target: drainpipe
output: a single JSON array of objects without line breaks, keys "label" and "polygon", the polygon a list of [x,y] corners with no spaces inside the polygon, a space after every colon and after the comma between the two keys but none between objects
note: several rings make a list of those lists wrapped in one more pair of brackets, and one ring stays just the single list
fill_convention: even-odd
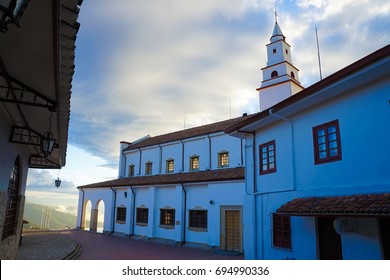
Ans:
[{"label": "drainpipe", "polygon": [[184,183],[181,183],[182,189],[184,193],[184,210],[183,227],[183,239],[182,243],[185,243],[186,241],[186,214],[187,198],[187,192],[183,184]]},{"label": "drainpipe", "polygon": [[[256,141],[256,132],[252,132],[253,138],[253,150],[252,148],[253,156],[253,162],[254,166],[253,171],[254,177],[253,181],[254,185],[253,189],[254,193],[257,192],[257,173],[256,154],[256,148],[257,150]],[[255,256],[254,254],[255,259],[258,259],[258,255],[257,251],[258,243],[257,237],[258,235],[258,231],[257,229],[258,225],[256,217],[257,209],[258,208],[257,203],[257,199],[255,195],[254,197],[254,205],[255,217],[254,221],[255,227],[255,236],[256,236],[254,245],[256,249],[255,252]],[[263,219],[264,221],[263,215],[263,211],[261,214],[261,221],[262,231],[263,229]],[[261,249],[263,252],[263,245]],[[263,236],[262,234],[262,239],[264,239]],[[263,254],[262,257],[263,259]]]},{"label": "drainpipe", "polygon": [[240,138],[241,147],[240,148],[240,152],[241,166],[244,166],[244,163],[243,160],[244,162],[243,157],[243,140],[244,139]]},{"label": "drainpipe", "polygon": [[139,170],[138,174],[140,177],[141,173],[141,168],[142,156],[142,152],[140,148],[138,148],[139,156]]},{"label": "drainpipe", "polygon": [[292,162],[293,181],[293,190],[295,190],[296,186],[296,179],[295,162],[295,158],[294,139],[294,130],[293,121],[284,117],[281,116],[274,113],[273,112],[273,108],[270,108],[268,112],[269,112],[270,116],[272,116],[279,119],[287,122],[290,123],[291,133],[291,144]]},{"label": "drainpipe", "polygon": [[160,144],[158,144],[159,150],[160,148],[159,161],[159,174],[163,173],[162,172],[162,146],[161,148]]},{"label": "drainpipe", "polygon": [[[257,226],[258,228],[257,215],[257,201],[255,193],[256,193],[257,187],[257,176],[256,155],[256,132],[240,131],[239,129],[237,132],[252,134],[253,138],[252,150],[253,162],[253,192],[252,194],[248,193],[248,191],[246,187],[245,189],[246,195],[252,195],[254,200],[254,205],[253,209],[254,213],[254,217],[253,221],[254,225],[254,249],[255,247],[254,255],[254,259],[258,259],[258,233]],[[260,217],[261,219],[262,230],[263,228],[263,213],[262,212]],[[248,166],[244,167],[248,169]],[[263,248],[260,249],[263,250]]]},{"label": "drainpipe", "polygon": [[134,235],[135,219],[135,214],[136,206],[135,208],[136,195],[133,189],[133,186],[130,186],[132,193],[132,198],[133,196],[132,203],[132,224],[131,235],[129,236],[133,236]]},{"label": "drainpipe", "polygon": [[212,156],[211,152],[212,154],[211,149],[211,139],[209,133],[207,136],[209,144],[209,168],[211,171],[212,167]]},{"label": "drainpipe", "polygon": [[256,159],[256,132],[240,131],[239,129],[237,132],[245,133],[250,134],[254,135],[253,136],[252,154],[253,158],[253,172],[254,176],[253,181],[254,186],[253,187],[253,193],[256,193],[257,191],[257,175],[256,170],[257,172]]},{"label": "drainpipe", "polygon": [[85,193],[83,189],[81,187],[80,189],[82,192],[83,193],[82,198],[81,213],[80,222],[79,229],[82,229],[83,217],[84,217],[83,213],[84,215],[83,211],[84,213],[84,199]]},{"label": "drainpipe", "polygon": [[113,203],[114,208],[112,212],[112,233],[116,232],[115,231],[115,213],[116,205],[117,191],[114,190],[113,187],[110,187],[114,194],[114,205]]},{"label": "drainpipe", "polygon": [[181,172],[184,172],[184,144],[182,140],[180,140],[180,141],[182,145],[182,163]]}]

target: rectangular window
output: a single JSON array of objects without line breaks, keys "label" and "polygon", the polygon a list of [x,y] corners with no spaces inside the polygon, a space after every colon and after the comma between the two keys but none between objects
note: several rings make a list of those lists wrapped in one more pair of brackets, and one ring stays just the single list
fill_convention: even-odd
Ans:
[{"label": "rectangular window", "polygon": [[139,224],[148,224],[148,208],[137,208],[136,211],[136,223]]},{"label": "rectangular window", "polygon": [[135,165],[131,164],[133,165],[129,165],[129,170],[128,174],[130,174],[127,176],[134,176],[135,172]]},{"label": "rectangular window", "polygon": [[20,167],[19,158],[17,158],[14,163],[10,176],[8,184],[7,196],[7,200],[6,204],[3,228],[1,240],[3,240],[9,236],[16,234],[16,227],[18,215],[17,216],[18,208],[19,195],[20,181]]},{"label": "rectangular window", "polygon": [[190,159],[190,171],[200,170],[199,169],[199,156],[192,156]]},{"label": "rectangular window", "polygon": [[220,152],[218,155],[218,167],[228,167],[229,165],[229,153],[227,152]]},{"label": "rectangular window", "polygon": [[125,223],[126,221],[126,207],[117,207],[117,211],[116,222],[119,223]]},{"label": "rectangular window", "polygon": [[166,173],[173,173],[174,171],[174,160],[172,159],[168,159],[166,162]]},{"label": "rectangular window", "polygon": [[281,215],[274,213],[272,215],[272,221],[273,227],[272,236],[273,238],[272,243],[273,247],[287,249],[291,249],[291,227],[290,216]]},{"label": "rectangular window", "polygon": [[145,175],[151,175],[152,173],[152,162],[146,162],[145,165]]},{"label": "rectangular window", "polygon": [[189,210],[189,226],[190,228],[207,229],[207,210]]},{"label": "rectangular window", "polygon": [[339,127],[338,119],[315,127],[313,127],[313,139],[315,158],[315,164],[320,164],[328,162],[336,161],[337,160],[341,160],[341,145]]},{"label": "rectangular window", "polygon": [[260,175],[262,175],[276,172],[276,147],[275,140],[271,141],[263,144],[259,146],[260,166]]},{"label": "rectangular window", "polygon": [[174,226],[175,224],[175,209],[160,209],[160,225],[165,226]]}]

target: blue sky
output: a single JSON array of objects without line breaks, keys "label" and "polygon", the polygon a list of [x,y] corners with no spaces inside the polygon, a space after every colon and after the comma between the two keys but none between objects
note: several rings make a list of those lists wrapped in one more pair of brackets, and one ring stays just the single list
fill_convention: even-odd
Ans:
[{"label": "blue sky", "polygon": [[[58,175],[58,171],[30,170],[26,195],[28,201],[48,204],[73,213],[77,207],[77,186],[116,178],[120,141],[133,141],[149,134],[153,136],[183,129],[185,120],[186,128],[240,116],[245,112],[254,113],[258,111],[258,97],[256,89],[260,86],[262,78],[261,70],[266,64],[266,50],[274,25],[274,0],[200,0],[196,1],[164,0],[117,0],[113,1],[92,0],[83,2],[79,16],[80,28],[76,43],[76,70],[73,82],[67,163],[59,174],[63,182],[59,189],[54,188],[54,180]],[[276,2],[279,24],[291,48],[293,63],[300,70],[299,79],[306,88],[319,80],[315,27],[318,29],[323,77],[327,76],[378,49],[390,43],[390,2],[386,0],[296,0],[280,0]]]}]

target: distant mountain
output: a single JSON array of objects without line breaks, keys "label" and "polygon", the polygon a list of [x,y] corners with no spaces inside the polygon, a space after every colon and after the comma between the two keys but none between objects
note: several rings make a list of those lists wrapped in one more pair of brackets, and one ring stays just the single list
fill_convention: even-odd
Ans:
[{"label": "distant mountain", "polygon": [[32,203],[26,201],[25,206],[23,219],[28,221],[29,223],[24,225],[24,228],[36,228],[59,229],[65,229],[66,227],[75,228],[76,226],[76,216],[71,214],[58,211],[51,207]]}]

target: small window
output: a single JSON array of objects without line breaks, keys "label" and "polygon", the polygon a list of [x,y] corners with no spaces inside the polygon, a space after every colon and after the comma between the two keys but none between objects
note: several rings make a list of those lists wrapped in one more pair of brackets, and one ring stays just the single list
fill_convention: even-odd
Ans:
[{"label": "small window", "polygon": [[145,175],[151,175],[152,173],[152,169],[153,165],[152,162],[146,162],[145,165]]},{"label": "small window", "polygon": [[165,226],[174,226],[175,224],[175,209],[160,209],[160,225]]},{"label": "small window", "polygon": [[313,139],[315,158],[315,164],[320,164],[334,161],[341,160],[342,156],[341,151],[341,145],[339,127],[338,119],[315,127],[313,127]]},{"label": "small window", "polygon": [[144,224],[142,225],[148,224],[148,208],[137,208],[136,211],[136,223],[139,224]]},{"label": "small window", "polygon": [[277,71],[273,71],[271,74],[271,78],[275,78],[278,77],[278,72]]},{"label": "small window", "polygon": [[227,152],[220,152],[218,155],[218,167],[228,167],[229,165],[229,153]]},{"label": "small window", "polygon": [[126,207],[117,207],[117,211],[116,222],[119,223],[126,223]]},{"label": "small window", "polygon": [[193,155],[190,159],[190,171],[194,171],[199,170],[199,156],[194,155],[194,157]]},{"label": "small window", "polygon": [[166,162],[166,173],[173,173],[174,171],[174,160],[172,159],[168,159]]},{"label": "small window", "polygon": [[273,49],[273,54],[276,54],[277,52],[277,50],[275,49]]},{"label": "small window", "polygon": [[5,195],[7,196],[3,228],[1,240],[3,240],[9,236],[14,235],[16,232],[18,206],[20,183],[20,172],[21,174],[20,166],[19,157],[17,157],[12,168],[8,184],[8,189]]},{"label": "small window", "polygon": [[294,79],[295,79],[295,75],[293,71],[291,71],[290,76]]},{"label": "small window", "polygon": [[189,210],[189,226],[190,228],[203,229],[207,229],[207,210]]},{"label": "small window", "polygon": [[288,54],[288,50],[286,49],[285,48],[285,53]]},{"label": "small window", "polygon": [[259,146],[260,166],[260,175],[262,175],[276,172],[276,145],[274,140],[263,144]]},{"label": "small window", "polygon": [[272,215],[272,227],[273,225],[272,232],[272,243],[273,247],[286,249],[290,249],[292,248],[291,243],[291,227],[290,216],[281,215],[274,213]]},{"label": "small window", "polygon": [[135,165],[131,164],[133,165],[129,165],[129,169],[128,176],[134,176],[135,172]]}]

